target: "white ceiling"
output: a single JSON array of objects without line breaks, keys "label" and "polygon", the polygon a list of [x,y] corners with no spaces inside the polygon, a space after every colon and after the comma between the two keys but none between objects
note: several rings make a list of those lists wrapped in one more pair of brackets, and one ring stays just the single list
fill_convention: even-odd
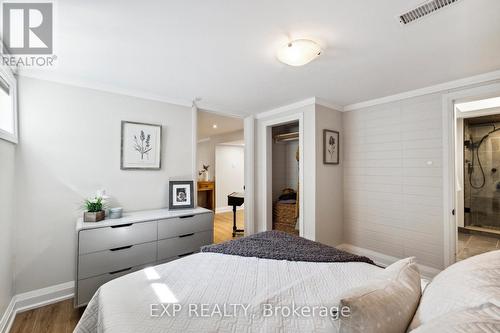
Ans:
[{"label": "white ceiling", "polygon": [[[205,139],[217,135],[243,130],[243,121],[241,118],[231,117],[221,115],[211,112],[198,111],[197,124],[197,134],[199,140]],[[213,124],[217,124],[217,128],[213,128]]]},{"label": "white ceiling", "polygon": [[[235,114],[256,113],[315,96],[335,104],[346,105],[500,69],[500,0],[464,0],[408,26],[400,26],[397,15],[419,4],[423,0],[356,0],[314,0],[310,1],[272,0],[151,1],[107,0],[95,1],[65,0],[57,2],[55,45],[59,66],[53,71],[32,72],[24,74],[68,82],[83,82],[94,87],[111,87],[116,90],[158,97],[189,105],[194,96],[201,97],[200,107]],[[289,38],[312,38],[323,46],[324,52],[318,59],[303,67],[293,68],[276,61],[275,50]]]}]

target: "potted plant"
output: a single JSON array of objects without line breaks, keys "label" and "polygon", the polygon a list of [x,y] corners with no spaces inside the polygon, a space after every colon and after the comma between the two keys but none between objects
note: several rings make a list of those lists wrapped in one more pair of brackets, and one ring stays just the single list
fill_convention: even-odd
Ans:
[{"label": "potted plant", "polygon": [[105,219],[105,212],[103,209],[103,203],[104,205],[103,197],[99,196],[95,196],[97,197],[87,199],[85,200],[84,205],[86,210],[84,213],[84,222],[96,222],[101,221]]},{"label": "potted plant", "polygon": [[208,170],[209,169],[209,165],[207,165],[203,164],[203,169],[199,171],[199,174],[200,180],[205,181],[209,181],[210,177]]}]

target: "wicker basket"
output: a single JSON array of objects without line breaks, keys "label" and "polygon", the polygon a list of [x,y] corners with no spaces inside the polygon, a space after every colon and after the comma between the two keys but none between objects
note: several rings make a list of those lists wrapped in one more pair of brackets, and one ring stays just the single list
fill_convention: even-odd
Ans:
[{"label": "wicker basket", "polygon": [[299,231],[295,229],[297,219],[295,216],[296,208],[296,204],[284,203],[276,202],[273,206],[273,230],[277,230],[289,233],[298,235]]}]

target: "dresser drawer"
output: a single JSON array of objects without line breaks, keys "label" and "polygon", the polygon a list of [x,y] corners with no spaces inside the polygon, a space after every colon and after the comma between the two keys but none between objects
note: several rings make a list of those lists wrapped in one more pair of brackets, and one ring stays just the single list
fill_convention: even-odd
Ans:
[{"label": "dresser drawer", "polygon": [[171,238],[159,241],[158,244],[158,261],[162,261],[165,259],[171,258],[180,257],[197,252],[199,252],[200,248],[205,245],[212,244],[213,240],[213,232],[210,230],[187,235],[189,236]]},{"label": "dresser drawer", "polygon": [[156,220],[151,222],[146,222],[110,227],[82,230],[79,234],[79,254],[83,254],[95,252],[125,246],[149,242],[153,241],[157,239],[157,224]]},{"label": "dresser drawer", "polygon": [[115,272],[127,268],[154,262],[156,261],[157,242],[152,242],[135,245],[128,247],[91,253],[79,256],[78,279],[84,279],[106,273]]},{"label": "dresser drawer", "polygon": [[154,262],[150,264],[136,266],[124,269],[114,273],[109,273],[85,279],[80,280],[78,281],[76,306],[82,306],[87,304],[91,299],[100,286],[112,280],[125,275],[145,268],[149,266],[153,266]]},{"label": "dresser drawer", "polygon": [[196,232],[212,230],[213,228],[213,213],[206,213],[204,214],[193,215],[168,219],[158,221],[158,239],[163,239],[175,237]]}]

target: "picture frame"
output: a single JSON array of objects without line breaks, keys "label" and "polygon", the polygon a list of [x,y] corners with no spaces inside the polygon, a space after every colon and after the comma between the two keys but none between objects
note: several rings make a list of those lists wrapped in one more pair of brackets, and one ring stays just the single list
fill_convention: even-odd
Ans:
[{"label": "picture frame", "polygon": [[169,210],[181,209],[194,208],[194,183],[191,179],[187,181],[169,181]]},{"label": "picture frame", "polygon": [[121,151],[120,168],[123,170],[161,170],[162,133],[162,126],[157,124],[144,123],[128,121],[121,121]]},{"label": "picture frame", "polygon": [[325,129],[323,131],[323,164],[338,165],[340,162],[339,158],[340,144],[340,133],[337,131]]}]

